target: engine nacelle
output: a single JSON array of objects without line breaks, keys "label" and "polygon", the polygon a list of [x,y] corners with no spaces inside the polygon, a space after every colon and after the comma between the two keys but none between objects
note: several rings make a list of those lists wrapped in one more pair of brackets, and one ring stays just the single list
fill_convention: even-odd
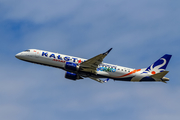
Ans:
[{"label": "engine nacelle", "polygon": [[66,70],[69,71],[74,71],[72,72],[77,71],[79,70],[79,66],[77,64],[70,62],[66,62],[65,67]]},{"label": "engine nacelle", "polygon": [[74,73],[68,72],[66,72],[65,77],[65,78],[73,80],[75,80],[79,79],[78,75]]}]

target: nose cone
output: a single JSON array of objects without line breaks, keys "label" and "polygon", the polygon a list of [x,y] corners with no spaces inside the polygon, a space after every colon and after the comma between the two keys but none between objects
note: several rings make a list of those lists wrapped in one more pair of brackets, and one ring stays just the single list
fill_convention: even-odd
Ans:
[{"label": "nose cone", "polygon": [[19,59],[20,59],[21,55],[21,53],[19,53],[14,56]]}]

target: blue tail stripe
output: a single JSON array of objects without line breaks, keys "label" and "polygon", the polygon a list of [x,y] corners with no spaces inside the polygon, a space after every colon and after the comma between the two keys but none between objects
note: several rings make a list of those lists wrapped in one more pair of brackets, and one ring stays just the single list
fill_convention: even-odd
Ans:
[{"label": "blue tail stripe", "polygon": [[[166,54],[158,60],[155,63],[149,66],[148,68],[146,69],[146,71],[149,71],[151,69],[151,66],[152,68],[155,68],[156,66],[163,65],[162,67],[160,67],[159,69],[162,69],[165,70],[172,56],[172,55]],[[164,65],[163,64],[164,64]]]}]

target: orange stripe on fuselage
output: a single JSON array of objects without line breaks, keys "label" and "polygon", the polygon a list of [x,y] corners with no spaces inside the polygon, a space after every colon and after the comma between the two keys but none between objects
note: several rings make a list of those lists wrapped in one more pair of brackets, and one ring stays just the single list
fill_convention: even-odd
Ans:
[{"label": "orange stripe on fuselage", "polygon": [[121,76],[115,77],[117,78],[124,77],[130,75],[139,71],[141,71],[141,69],[136,69],[138,70],[134,70],[130,72],[127,74]]}]

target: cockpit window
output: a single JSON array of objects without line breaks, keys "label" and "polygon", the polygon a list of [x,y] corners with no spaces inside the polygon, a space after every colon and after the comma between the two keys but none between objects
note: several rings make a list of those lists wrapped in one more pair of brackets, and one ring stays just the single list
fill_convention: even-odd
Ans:
[{"label": "cockpit window", "polygon": [[30,52],[30,50],[24,50],[26,51],[22,51],[25,52]]}]

